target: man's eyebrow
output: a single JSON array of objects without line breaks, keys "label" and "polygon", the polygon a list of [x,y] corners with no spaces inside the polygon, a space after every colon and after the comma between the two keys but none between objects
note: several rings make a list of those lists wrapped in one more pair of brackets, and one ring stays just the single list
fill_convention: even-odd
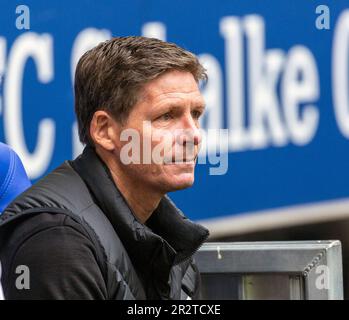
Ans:
[{"label": "man's eyebrow", "polygon": [[200,103],[195,103],[194,102],[193,107],[196,108],[206,109],[206,104],[204,102],[198,102]]},{"label": "man's eyebrow", "polygon": [[167,105],[166,105],[163,107],[170,110],[177,109],[181,109],[185,106],[177,103],[172,103]]},{"label": "man's eyebrow", "polygon": [[[160,110],[164,109],[171,110],[181,109],[186,106],[185,105],[185,104],[178,103],[174,102],[174,103],[165,104],[159,108]],[[206,109],[206,104],[203,102],[194,102],[196,103],[192,103],[191,108],[195,108]]]}]

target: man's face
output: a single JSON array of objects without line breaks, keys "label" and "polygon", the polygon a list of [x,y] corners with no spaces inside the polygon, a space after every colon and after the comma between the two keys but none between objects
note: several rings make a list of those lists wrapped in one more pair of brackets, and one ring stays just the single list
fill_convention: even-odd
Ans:
[{"label": "man's face", "polygon": [[[192,74],[188,72],[175,70],[167,72],[146,84],[143,88],[141,97],[130,113],[121,130],[132,129],[139,133],[140,141],[140,163],[121,164],[124,172],[131,178],[149,188],[164,193],[188,187],[194,183],[194,169],[201,139],[199,128],[199,119],[204,111],[204,101],[197,84]],[[119,155],[121,150],[129,141],[125,141],[121,143],[121,149],[117,150]]]}]

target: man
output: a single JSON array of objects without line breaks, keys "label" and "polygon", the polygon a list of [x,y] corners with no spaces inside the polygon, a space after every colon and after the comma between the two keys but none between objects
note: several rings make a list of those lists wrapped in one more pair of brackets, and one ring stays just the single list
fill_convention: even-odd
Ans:
[{"label": "man", "polygon": [[83,55],[77,66],[75,80],[75,109],[78,121],[80,139],[86,146],[82,154],[73,161],[67,161],[24,193],[11,204],[0,218],[0,257],[3,267],[3,286],[6,299],[195,299],[199,294],[199,273],[191,257],[208,237],[208,231],[185,217],[166,195],[167,192],[190,187],[194,181],[194,168],[200,142],[199,119],[204,110],[204,102],[198,87],[199,80],[206,77],[205,71],[194,55],[173,44],[143,37],[123,37],[104,42]]}]

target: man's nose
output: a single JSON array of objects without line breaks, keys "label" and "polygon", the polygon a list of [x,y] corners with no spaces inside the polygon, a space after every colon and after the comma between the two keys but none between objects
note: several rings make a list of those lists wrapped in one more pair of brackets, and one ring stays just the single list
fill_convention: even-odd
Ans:
[{"label": "man's nose", "polygon": [[183,119],[182,127],[178,136],[179,141],[178,142],[182,145],[191,144],[195,145],[195,146],[200,144],[201,142],[202,136],[200,130],[196,121],[190,116]]}]

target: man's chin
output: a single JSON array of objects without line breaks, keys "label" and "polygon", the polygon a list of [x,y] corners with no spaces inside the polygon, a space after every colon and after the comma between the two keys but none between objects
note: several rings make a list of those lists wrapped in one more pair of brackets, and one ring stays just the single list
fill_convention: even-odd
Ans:
[{"label": "man's chin", "polygon": [[172,189],[168,192],[180,190],[188,188],[192,186],[194,182],[194,177],[183,177],[182,179],[178,179],[178,178],[179,177],[175,178],[171,181],[169,181],[169,188]]}]

